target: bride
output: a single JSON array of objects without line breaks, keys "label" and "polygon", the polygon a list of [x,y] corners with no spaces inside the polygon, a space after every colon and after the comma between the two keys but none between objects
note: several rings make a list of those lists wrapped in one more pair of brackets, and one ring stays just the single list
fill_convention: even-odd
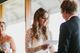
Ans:
[{"label": "bride", "polygon": [[[48,43],[44,44],[44,42],[50,39],[49,37],[50,37],[49,31],[47,30],[47,23],[48,23],[48,14],[46,10],[44,10],[43,8],[40,8],[35,12],[35,14],[34,14],[34,20],[33,20],[32,28],[31,28],[27,30],[27,33],[26,33],[26,38],[25,38],[25,46],[27,47],[25,49],[26,49],[26,53],[49,53],[50,52],[51,53],[53,50],[52,51],[50,49],[52,49],[52,46],[50,46]],[[51,52],[50,51],[51,51]]]}]

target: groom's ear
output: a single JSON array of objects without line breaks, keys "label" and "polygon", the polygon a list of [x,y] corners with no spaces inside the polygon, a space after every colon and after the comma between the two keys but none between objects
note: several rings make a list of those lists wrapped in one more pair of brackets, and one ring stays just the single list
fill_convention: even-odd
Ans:
[{"label": "groom's ear", "polygon": [[1,4],[6,1],[8,0],[0,0],[0,4]]}]

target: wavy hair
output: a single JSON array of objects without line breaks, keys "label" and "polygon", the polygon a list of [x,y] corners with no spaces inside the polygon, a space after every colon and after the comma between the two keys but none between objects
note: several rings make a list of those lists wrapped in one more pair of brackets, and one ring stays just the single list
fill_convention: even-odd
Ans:
[{"label": "wavy hair", "polygon": [[[38,31],[39,26],[40,28],[39,22],[39,18],[42,18],[45,14],[47,11],[42,8],[40,8],[35,12],[34,17],[32,27],[32,33],[33,31],[32,39],[34,37],[38,40],[39,40],[39,36],[41,36],[37,33]],[[41,30],[45,41],[46,40],[48,39],[47,34],[46,35],[47,30],[46,26],[43,26]]]}]

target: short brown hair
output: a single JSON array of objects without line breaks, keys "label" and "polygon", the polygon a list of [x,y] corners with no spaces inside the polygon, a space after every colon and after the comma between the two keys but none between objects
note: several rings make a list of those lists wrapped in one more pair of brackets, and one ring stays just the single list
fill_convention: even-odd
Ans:
[{"label": "short brown hair", "polygon": [[77,11],[77,3],[75,1],[65,0],[64,0],[61,5],[60,7],[62,12],[66,11],[66,13],[73,13],[73,12]]}]

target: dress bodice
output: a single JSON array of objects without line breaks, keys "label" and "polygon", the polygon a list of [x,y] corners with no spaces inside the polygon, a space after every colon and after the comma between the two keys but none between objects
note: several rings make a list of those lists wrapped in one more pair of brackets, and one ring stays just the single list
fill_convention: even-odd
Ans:
[{"label": "dress bodice", "polygon": [[[38,30],[37,32],[39,36],[39,37],[38,41],[35,37],[32,41],[31,37],[33,34],[33,32],[30,28],[27,32],[26,37],[26,48],[34,48],[38,46],[42,45],[46,42],[44,41],[48,41],[43,39],[45,38],[42,36],[44,36],[41,30]],[[48,51],[50,50],[48,49],[44,50],[41,50],[33,53],[50,53]],[[49,31],[47,31],[48,39],[49,41],[51,38],[51,33],[50,35]]]},{"label": "dress bodice", "polygon": [[[38,35],[40,35],[38,40],[34,39],[32,44],[31,47],[33,47],[33,48],[44,44],[45,40],[44,42],[44,37],[42,36],[44,36],[41,31],[40,29],[38,32]],[[41,50],[34,53],[48,53],[48,49],[44,50]]]}]

